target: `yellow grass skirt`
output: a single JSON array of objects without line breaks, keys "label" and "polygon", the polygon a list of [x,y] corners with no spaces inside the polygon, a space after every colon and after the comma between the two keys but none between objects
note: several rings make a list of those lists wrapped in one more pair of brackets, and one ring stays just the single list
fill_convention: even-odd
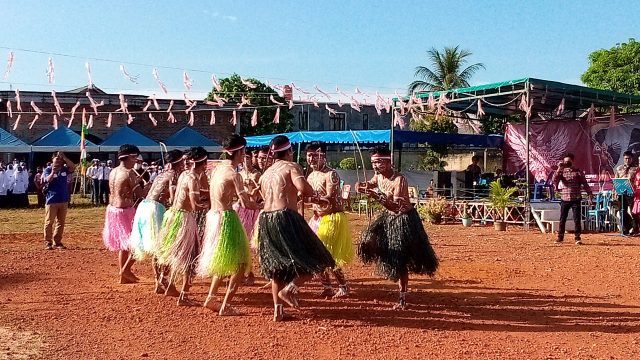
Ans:
[{"label": "yellow grass skirt", "polygon": [[309,222],[310,227],[314,230],[319,238],[333,257],[338,267],[342,267],[351,263],[354,257],[354,249],[352,241],[350,229],[345,212],[339,212],[319,217],[314,217]]}]

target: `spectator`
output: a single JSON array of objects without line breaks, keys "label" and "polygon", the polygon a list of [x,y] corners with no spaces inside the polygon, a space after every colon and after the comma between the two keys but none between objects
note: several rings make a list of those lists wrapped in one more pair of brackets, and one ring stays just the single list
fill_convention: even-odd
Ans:
[{"label": "spectator", "polygon": [[45,203],[45,199],[43,191],[43,171],[42,167],[37,167],[35,176],[34,177],[34,185],[37,198],[38,207],[43,207]]},{"label": "spectator", "polygon": [[573,166],[574,156],[572,153],[568,153],[558,165],[558,169],[554,175],[553,182],[557,189],[559,184],[562,180],[563,188],[560,190],[561,194],[560,223],[556,243],[560,243],[564,240],[565,226],[570,208],[573,212],[575,230],[575,243],[578,245],[582,244],[581,239],[581,204],[582,200],[581,189],[584,188],[591,202],[592,193],[583,173],[581,170]]},{"label": "spectator", "polygon": [[[637,214],[632,216],[631,213],[634,203],[634,195],[624,195],[618,194],[618,202],[623,203],[625,208],[620,210],[620,216],[624,218],[624,229],[622,230],[624,234],[638,234],[640,218]],[[634,157],[632,151],[625,151],[623,155],[623,164],[617,167],[615,171],[616,178],[624,178],[633,181],[637,168],[634,164]]]},{"label": "spectator", "polygon": [[[45,249],[52,250],[54,243],[56,248],[65,249],[62,240],[69,200],[70,200],[68,184],[69,175],[76,169],[74,165],[61,151],[53,154],[52,166],[47,168],[43,174],[46,188],[45,207],[44,234]],[[52,229],[55,222],[55,230]]]},{"label": "spectator", "polygon": [[7,189],[5,184],[5,180],[6,172],[3,166],[1,164],[0,166],[0,209],[8,207],[7,206]]},{"label": "spectator", "polygon": [[7,166],[7,170],[5,172],[4,187],[5,185],[6,193],[7,207],[11,207],[11,205],[13,202],[13,192],[12,190],[15,178],[14,177],[14,167],[13,163],[11,163]]},{"label": "spectator", "polygon": [[107,204],[109,201],[109,176],[112,169],[103,162],[101,162],[99,167],[97,171],[98,172],[99,186],[99,204]]},{"label": "spectator", "polygon": [[18,166],[14,176],[13,184],[12,188],[13,192],[14,205],[18,208],[24,208],[29,206],[28,193],[29,180],[27,171],[22,166]]},{"label": "spectator", "polygon": [[96,205],[100,204],[99,196],[100,194],[100,180],[98,175],[99,165],[99,160],[94,159],[91,166],[86,170],[86,177],[92,180],[92,204]]}]

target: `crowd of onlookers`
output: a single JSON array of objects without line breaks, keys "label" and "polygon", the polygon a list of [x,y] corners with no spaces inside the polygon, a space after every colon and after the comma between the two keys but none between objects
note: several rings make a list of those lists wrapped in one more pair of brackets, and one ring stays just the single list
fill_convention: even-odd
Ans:
[{"label": "crowd of onlookers", "polygon": [[35,171],[29,170],[24,162],[20,162],[17,158],[7,164],[0,160],[0,208],[24,208],[29,206],[28,193],[34,193],[38,194],[38,206],[44,206],[44,196],[42,192],[42,178],[43,170],[40,166]]}]

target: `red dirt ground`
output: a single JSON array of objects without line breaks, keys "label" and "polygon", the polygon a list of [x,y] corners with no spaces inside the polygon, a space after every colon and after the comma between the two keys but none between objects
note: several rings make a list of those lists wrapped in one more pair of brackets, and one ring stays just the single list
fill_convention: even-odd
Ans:
[{"label": "red dirt ground", "polygon": [[[344,300],[318,300],[319,286],[315,281],[304,288],[302,296],[306,310],[290,322],[272,323],[271,295],[257,286],[241,288],[234,303],[246,316],[222,318],[201,307],[178,308],[174,299],[153,294],[149,263],[136,264],[134,270],[144,280],[134,285],[116,284],[116,256],[102,249],[99,231],[101,220],[96,219],[93,230],[77,229],[71,223],[66,238],[67,251],[42,251],[40,233],[0,234],[0,358],[91,359],[127,359],[145,357],[158,359],[259,358],[281,358],[304,357],[314,359],[356,358],[395,359],[431,358],[572,359],[611,358],[632,359],[640,357],[640,297],[637,293],[640,239],[590,234],[584,236],[585,245],[554,245],[550,236],[512,226],[506,233],[498,233],[491,227],[464,228],[459,224],[426,226],[442,266],[435,278],[411,277],[409,300],[412,305],[408,311],[393,311],[390,307],[397,297],[395,285],[372,274],[372,268],[357,262],[346,269],[352,288],[352,296]],[[193,297],[204,300],[209,283],[199,279],[193,288]],[[355,239],[367,221],[352,215]],[[32,216],[43,216],[37,209]]]}]

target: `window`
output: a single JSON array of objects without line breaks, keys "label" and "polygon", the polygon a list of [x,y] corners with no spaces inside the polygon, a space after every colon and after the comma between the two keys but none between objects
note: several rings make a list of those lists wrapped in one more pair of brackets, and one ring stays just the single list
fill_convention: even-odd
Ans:
[{"label": "window", "polygon": [[330,115],[330,120],[331,130],[345,130],[346,126],[346,114],[343,112],[338,112],[338,113]]},{"label": "window", "polygon": [[369,119],[368,114],[364,113],[366,114],[362,114],[362,129],[365,130],[369,130]]},{"label": "window", "polygon": [[307,111],[299,111],[298,116],[298,126],[299,130],[309,130],[309,112]]}]

